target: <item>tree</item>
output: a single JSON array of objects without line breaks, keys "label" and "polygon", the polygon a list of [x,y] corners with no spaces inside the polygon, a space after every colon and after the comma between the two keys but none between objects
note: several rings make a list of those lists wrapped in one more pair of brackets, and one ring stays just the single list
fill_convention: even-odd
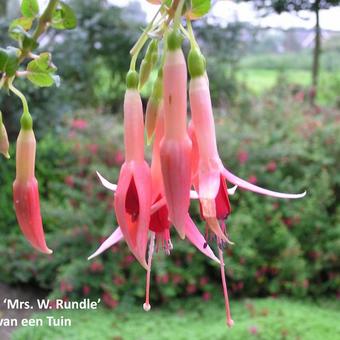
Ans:
[{"label": "tree", "polygon": [[315,31],[315,41],[313,54],[312,77],[312,81],[313,87],[317,90],[321,49],[321,33],[319,13],[321,9],[327,9],[333,6],[336,6],[340,4],[340,0],[315,0],[311,1],[307,0],[245,0],[248,1],[252,1],[256,8],[265,10],[266,14],[267,12],[274,11],[279,14],[283,12],[297,12],[303,10],[311,11],[315,13],[316,20]]}]

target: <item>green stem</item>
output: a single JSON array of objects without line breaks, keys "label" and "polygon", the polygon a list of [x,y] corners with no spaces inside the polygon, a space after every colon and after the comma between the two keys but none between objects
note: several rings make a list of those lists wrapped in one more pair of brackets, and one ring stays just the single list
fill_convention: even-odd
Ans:
[{"label": "green stem", "polygon": [[38,39],[41,35],[46,29],[47,24],[50,22],[54,11],[59,2],[59,0],[50,0],[45,10],[41,16],[38,23],[37,27],[32,37],[36,42]]},{"label": "green stem", "polygon": [[151,21],[146,28],[133,47],[130,51],[130,55],[132,55],[130,66],[130,70],[135,70],[136,62],[139,54],[144,45],[147,41],[149,39],[148,34],[150,32],[157,17],[165,5],[161,5]]},{"label": "green stem", "polygon": [[9,82],[9,88],[13,93],[19,97],[22,102],[23,108],[23,113],[20,119],[21,129],[29,131],[33,129],[33,120],[31,115],[30,115],[27,101],[23,93],[17,89],[16,89],[12,83],[13,79]]},{"label": "green stem", "polygon": [[[48,23],[50,22],[54,11],[59,2],[59,0],[50,0],[45,10],[39,19],[38,24],[33,34],[32,39],[36,42],[42,34],[46,31]],[[26,57],[30,55],[31,51],[29,50],[23,50],[19,62],[21,63]]]},{"label": "green stem", "polygon": [[12,82],[9,82],[9,88],[15,95],[19,97],[22,103],[23,107],[23,115],[28,115],[30,116],[28,105],[27,101],[23,93],[13,86]]},{"label": "green stem", "polygon": [[195,38],[191,23],[192,22],[188,19],[186,20],[188,32],[190,43],[192,48],[198,48],[196,49],[200,50],[199,46]]},{"label": "green stem", "polygon": [[174,30],[178,29],[180,27],[181,19],[183,8],[185,1],[186,0],[180,0],[178,6],[177,6],[174,18]]}]

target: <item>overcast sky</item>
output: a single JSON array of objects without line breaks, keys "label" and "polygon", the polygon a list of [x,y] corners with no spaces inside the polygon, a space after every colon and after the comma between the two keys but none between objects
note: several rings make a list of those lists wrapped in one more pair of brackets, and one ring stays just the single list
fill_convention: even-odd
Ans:
[{"label": "overcast sky", "polygon": [[[221,22],[226,23],[238,20],[247,22],[251,22],[256,25],[260,25],[266,27],[276,27],[285,29],[293,27],[300,27],[311,28],[315,26],[315,16],[309,12],[300,12],[299,15],[302,19],[295,15],[286,13],[279,15],[273,15],[263,18],[257,17],[257,14],[250,3],[243,3],[237,4],[230,0],[221,0],[215,4],[215,5],[209,16],[217,17]],[[328,10],[322,10],[320,13],[320,23],[322,28],[340,31],[340,7],[335,7]],[[147,14],[149,18],[154,14],[158,7],[149,3],[145,0],[136,0],[141,3],[143,9]],[[126,6],[130,0],[108,0],[111,2],[119,6]]]}]

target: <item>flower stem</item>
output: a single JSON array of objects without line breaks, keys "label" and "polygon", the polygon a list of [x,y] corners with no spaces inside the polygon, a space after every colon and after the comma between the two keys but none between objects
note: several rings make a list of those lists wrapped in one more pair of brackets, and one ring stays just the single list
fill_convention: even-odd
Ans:
[{"label": "flower stem", "polygon": [[195,38],[191,23],[192,22],[188,19],[186,20],[187,26],[188,34],[191,46],[193,47],[191,48],[196,48],[200,51],[199,46]]},{"label": "flower stem", "polygon": [[41,16],[38,23],[37,27],[32,37],[36,42],[38,39],[41,35],[45,31],[48,24],[51,20],[54,11],[59,2],[59,0],[50,0],[45,10]]},{"label": "flower stem", "polygon": [[30,115],[27,101],[23,93],[13,86],[12,82],[9,82],[9,89],[18,97],[19,97],[22,103],[23,107],[23,115]]},{"label": "flower stem", "polygon": [[30,115],[27,101],[23,93],[13,86],[12,81],[13,81],[12,79],[9,83],[9,90],[11,90],[14,94],[18,96],[22,102],[23,108],[23,113],[20,119],[21,128],[24,130],[32,130],[33,128],[33,120],[31,115]]},{"label": "flower stem", "polygon": [[175,15],[174,18],[174,30],[178,29],[180,27],[182,12],[185,1],[186,0],[180,0],[176,9]]},{"label": "flower stem", "polygon": [[132,57],[130,65],[130,70],[135,70],[136,62],[139,54],[144,45],[147,41],[149,39],[148,34],[150,32],[157,17],[163,8],[164,4],[163,6],[162,4],[154,16],[151,21],[145,29],[144,31],[135,44],[130,51],[130,54]]}]

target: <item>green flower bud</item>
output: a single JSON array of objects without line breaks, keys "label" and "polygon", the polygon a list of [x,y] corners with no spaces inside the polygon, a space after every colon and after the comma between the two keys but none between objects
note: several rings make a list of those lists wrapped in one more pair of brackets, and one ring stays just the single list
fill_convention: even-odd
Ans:
[{"label": "green flower bud", "polygon": [[139,86],[138,84],[139,89],[143,89],[142,88],[148,80],[152,69],[152,65],[151,62],[150,62],[145,59],[144,59],[141,64],[140,68],[139,77]]},{"label": "green flower bud", "polygon": [[138,78],[138,73],[135,71],[130,70],[127,74],[126,79],[126,87],[129,89],[137,89],[138,85],[139,77]]},{"label": "green flower bud", "polygon": [[155,81],[151,95],[151,96],[155,101],[159,102],[162,100],[163,94],[163,78],[162,71],[160,70],[157,77],[156,81]]},{"label": "green flower bud", "polygon": [[188,67],[191,78],[199,77],[203,75],[204,75],[206,68],[206,63],[205,59],[201,53],[197,48],[195,48],[190,50],[188,57]]}]

